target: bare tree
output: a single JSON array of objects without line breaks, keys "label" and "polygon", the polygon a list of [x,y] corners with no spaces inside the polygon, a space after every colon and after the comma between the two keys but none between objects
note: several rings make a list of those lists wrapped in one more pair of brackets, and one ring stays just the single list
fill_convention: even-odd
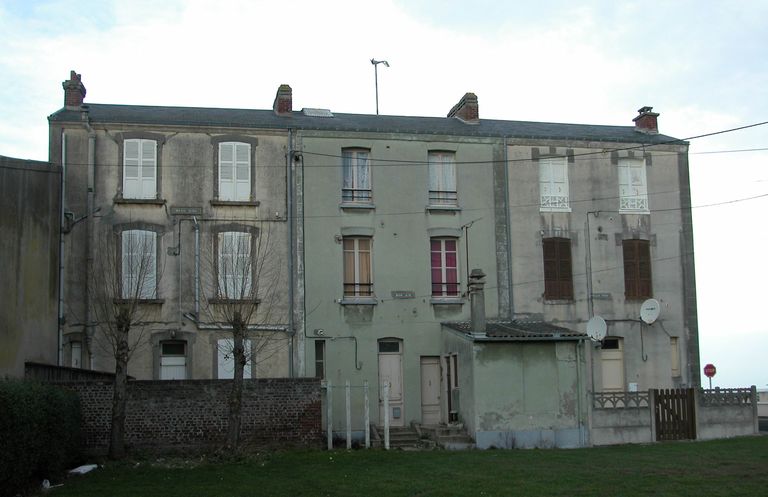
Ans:
[{"label": "bare tree", "polygon": [[232,225],[220,227],[212,235],[210,256],[205,258],[206,268],[201,284],[208,296],[203,307],[209,318],[232,337],[217,344],[221,356],[232,359],[234,368],[228,408],[228,424],[226,445],[229,450],[238,450],[240,443],[244,373],[247,369],[254,370],[257,362],[266,361],[286,347],[288,339],[279,321],[285,322],[284,290],[281,285],[282,269],[282,258],[276,249],[272,224],[257,222],[252,225]]},{"label": "bare tree", "polygon": [[128,364],[134,352],[146,343],[146,336],[150,321],[151,306],[145,304],[157,298],[157,287],[161,272],[158,265],[157,232],[135,229],[105,235],[97,242],[89,278],[90,306],[95,339],[104,351],[112,356],[115,362],[109,452],[111,458],[118,459],[125,456],[125,431],[127,376]]}]

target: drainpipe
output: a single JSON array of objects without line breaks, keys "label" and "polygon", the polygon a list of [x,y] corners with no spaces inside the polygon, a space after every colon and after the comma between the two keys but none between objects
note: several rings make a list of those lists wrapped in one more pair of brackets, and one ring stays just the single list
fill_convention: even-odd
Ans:
[{"label": "drainpipe", "polygon": [[[195,284],[194,295],[195,317],[199,321],[200,294],[199,296],[200,280],[200,238],[199,225],[195,216],[193,217],[195,237],[195,246],[194,250],[195,264]],[[179,239],[179,246],[181,243]]]},{"label": "drainpipe", "polygon": [[90,329],[91,323],[91,315],[92,289],[89,281],[91,276],[93,260],[93,237],[95,233],[93,214],[94,205],[95,161],[95,150],[96,134],[89,123],[87,114],[88,110],[85,108],[82,115],[84,128],[88,131],[88,158],[87,181],[86,227],[85,242],[86,257],[85,272],[85,296],[86,300],[85,317],[85,333],[87,348],[89,356],[89,368],[94,370],[93,359],[93,355],[91,351],[91,343],[94,330]]},{"label": "drainpipe", "polygon": [[513,320],[514,312],[514,308],[512,266],[512,248],[511,211],[509,193],[509,168],[508,151],[507,136],[503,138],[504,157],[504,189],[503,187],[506,213],[507,245],[506,250],[508,298],[509,299],[508,308],[508,318]]},{"label": "drainpipe", "polygon": [[58,353],[57,366],[63,366],[63,343],[64,309],[64,266],[65,244],[64,230],[66,221],[65,210],[66,176],[66,156],[67,152],[66,147],[66,133],[63,128],[61,131],[61,154],[60,161],[61,167],[60,190],[60,217],[59,240],[59,272],[58,325],[57,347]]},{"label": "drainpipe", "polygon": [[294,310],[295,304],[294,293],[295,289],[294,282],[294,266],[293,257],[296,252],[293,250],[294,242],[293,228],[294,224],[293,205],[293,158],[294,154],[293,145],[293,131],[290,127],[288,130],[288,151],[286,157],[286,208],[288,239],[288,251],[287,255],[288,277],[288,291],[289,307],[288,312],[289,340],[288,344],[289,364],[289,377],[293,378],[295,374],[294,369],[294,342],[296,338],[296,334],[294,328]]}]

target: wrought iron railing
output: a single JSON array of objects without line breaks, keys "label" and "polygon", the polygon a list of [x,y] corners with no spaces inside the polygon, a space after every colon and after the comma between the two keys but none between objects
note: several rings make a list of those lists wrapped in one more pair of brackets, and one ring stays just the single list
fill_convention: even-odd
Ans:
[{"label": "wrought iron railing", "polygon": [[367,189],[343,188],[342,191],[342,202],[355,202],[368,203],[372,201],[372,189]]},{"label": "wrought iron railing", "polygon": [[344,296],[348,296],[352,297],[359,296],[364,296],[366,297],[374,295],[372,290],[374,284],[370,283],[344,283]]},{"label": "wrought iron railing", "polygon": [[429,190],[429,205],[443,205],[454,206],[458,204],[457,191],[449,191]]}]

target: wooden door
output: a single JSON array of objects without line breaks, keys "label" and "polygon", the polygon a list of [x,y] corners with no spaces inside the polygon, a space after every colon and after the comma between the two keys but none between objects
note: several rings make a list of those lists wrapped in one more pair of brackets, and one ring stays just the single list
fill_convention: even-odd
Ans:
[{"label": "wooden door", "polygon": [[379,372],[380,422],[383,426],[384,420],[384,403],[382,398],[385,384],[389,384],[389,412],[390,426],[399,427],[405,426],[402,371],[402,342],[398,340],[383,340],[379,342]]},{"label": "wooden door", "polygon": [[440,386],[441,370],[439,357],[433,357],[423,356],[421,359],[421,394],[422,424],[427,425],[437,425],[441,422],[440,395]]}]

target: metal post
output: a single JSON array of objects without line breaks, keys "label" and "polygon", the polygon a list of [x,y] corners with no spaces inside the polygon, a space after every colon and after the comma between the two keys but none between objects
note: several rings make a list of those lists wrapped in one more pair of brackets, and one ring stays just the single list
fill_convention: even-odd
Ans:
[{"label": "metal post", "polygon": [[326,390],[327,412],[327,450],[333,450],[333,446],[332,419],[332,385],[330,379],[326,384]]},{"label": "metal post", "polygon": [[369,401],[369,389],[367,379],[364,382],[364,418],[365,446],[366,448],[370,448],[370,424]]},{"label": "metal post", "polygon": [[376,103],[376,115],[379,115],[378,94],[378,83],[377,68],[378,64],[374,64],[375,74],[375,83]]},{"label": "metal post", "polygon": [[384,415],[384,429],[385,449],[389,451],[390,445],[390,436],[389,427],[390,423],[389,414],[389,392],[390,386],[388,382],[383,385],[383,393]]},{"label": "metal post", "polygon": [[350,381],[346,379],[345,386],[345,394],[346,416],[346,448],[351,450],[351,390]]}]

